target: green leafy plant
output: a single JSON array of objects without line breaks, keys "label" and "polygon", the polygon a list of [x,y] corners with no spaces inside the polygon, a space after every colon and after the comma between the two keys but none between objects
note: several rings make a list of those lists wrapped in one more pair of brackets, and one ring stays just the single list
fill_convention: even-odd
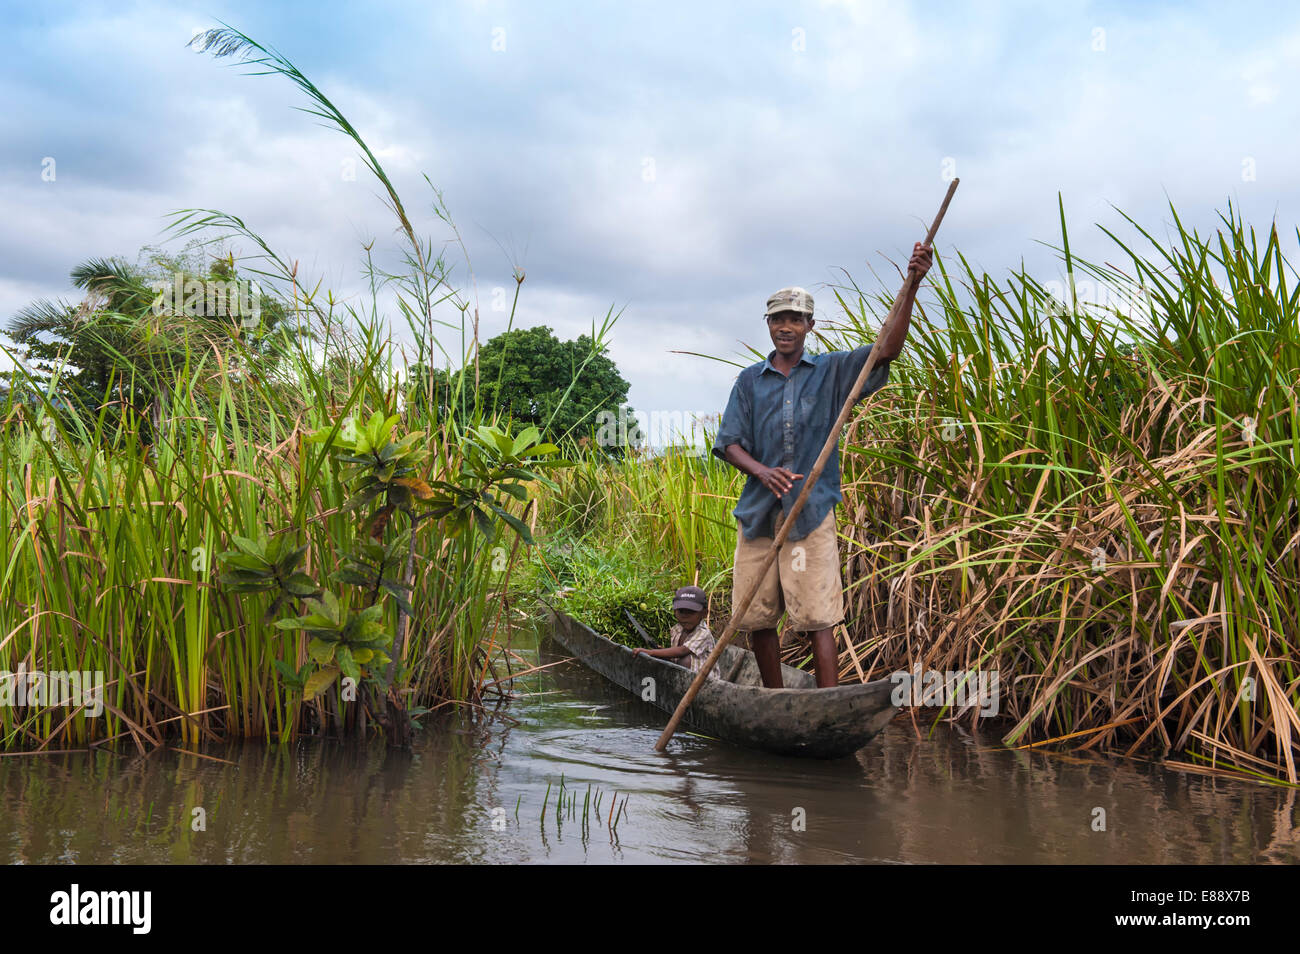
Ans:
[{"label": "green leafy plant", "polygon": [[467,529],[471,520],[475,520],[486,535],[491,531],[492,514],[498,516],[531,545],[533,538],[527,526],[503,507],[498,491],[527,502],[527,482],[539,481],[553,491],[557,485],[529,468],[563,466],[569,462],[530,460],[557,454],[558,448],[553,444],[540,442],[540,431],[532,425],[513,438],[499,428],[491,425],[481,425],[468,431],[461,448],[463,455],[463,470],[454,479],[431,481],[433,489],[424,498],[430,506],[429,516],[442,518],[451,533],[458,534]]},{"label": "green leafy plant", "polygon": [[320,590],[311,577],[298,568],[307,549],[306,545],[289,549],[289,535],[277,535],[269,539],[264,536],[256,540],[238,536],[231,537],[236,549],[222,553],[217,556],[230,570],[219,579],[230,593],[272,592],[274,596],[263,617],[263,622],[269,622],[290,599],[314,597]]},{"label": "green leafy plant", "polygon": [[343,607],[333,593],[327,590],[319,597],[306,600],[314,611],[298,618],[280,620],[275,624],[277,628],[302,630],[313,634],[307,649],[311,660],[320,667],[305,679],[303,687],[304,696],[308,699],[314,698],[334,683],[341,674],[359,685],[365,678],[373,676],[390,659],[385,650],[391,645],[392,635],[383,629],[383,604],[374,603],[354,613]]},{"label": "green leafy plant", "polygon": [[676,620],[671,607],[671,594],[681,584],[668,568],[648,563],[644,552],[622,547],[604,549],[594,545],[566,543],[550,547],[544,559],[568,585],[551,594],[560,607],[614,641],[635,647],[645,645],[626,615],[630,613],[660,645],[667,645],[668,632]]},{"label": "green leafy plant", "polygon": [[[320,586],[300,565],[309,547],[290,545],[288,532],[268,538],[232,538],[236,548],[218,555],[227,571],[218,578],[230,592],[274,594],[263,620],[268,621],[289,604],[297,603],[297,615],[274,622],[275,628],[308,634],[307,661],[298,669],[279,659],[275,665],[286,685],[311,702],[345,676],[356,686],[382,692],[403,674],[393,668],[395,635],[412,612],[410,573],[416,551],[415,529],[431,517],[440,524],[443,540],[477,528],[490,537],[496,519],[505,523],[531,544],[529,527],[507,510],[503,494],[527,503],[529,484],[556,485],[537,470],[567,462],[550,459],[559,450],[552,444],[539,442],[539,430],[531,426],[515,437],[493,424],[469,429],[461,443],[458,473],[427,481],[420,471],[430,455],[418,446],[422,432],[395,437],[399,416],[376,412],[361,426],[350,416],[308,434],[306,442],[320,445],[337,466],[339,482],[348,490],[340,511],[358,514],[357,534],[328,582],[353,589],[351,598]],[[397,626],[385,625],[386,598],[391,597],[398,608]],[[402,517],[407,525],[398,529],[393,517]],[[404,729],[410,723],[409,715],[399,721]]]}]

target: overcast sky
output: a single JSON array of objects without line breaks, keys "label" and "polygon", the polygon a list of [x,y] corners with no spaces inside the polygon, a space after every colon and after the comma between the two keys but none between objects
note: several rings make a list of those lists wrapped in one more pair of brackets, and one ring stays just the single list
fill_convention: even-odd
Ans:
[{"label": "overcast sky", "polygon": [[[788,284],[812,290],[820,319],[836,317],[827,283],[842,281],[841,267],[868,289],[898,285],[889,261],[902,263],[936,211],[952,172],[963,180],[937,243],[1002,279],[1022,262],[1042,281],[1059,275],[1057,191],[1063,193],[1073,250],[1086,258],[1122,260],[1094,222],[1128,235],[1114,205],[1163,236],[1170,200],[1188,225],[1212,231],[1230,199],[1261,232],[1274,217],[1292,249],[1300,187],[1300,11],[1286,3],[794,3],[264,3],[205,0],[199,3],[6,4],[0,17],[0,213],[0,321],[36,297],[75,297],[67,272],[88,257],[119,255],[134,260],[141,247],[162,241],[168,211],[199,206],[232,212],[336,294],[356,297],[363,289],[361,244],[374,240],[382,262],[398,243],[366,170],[347,178],[354,145],[293,108],[307,103],[283,77],[255,76],[185,47],[194,32],[226,22],[286,55],[333,100],[380,156],[421,232],[441,242],[450,232],[432,214],[423,172],[441,189],[470,251],[485,339],[505,329],[507,314],[493,310],[493,287],[513,288],[513,267],[527,271],[516,326],[550,325],[564,339],[586,332],[611,308],[622,310],[610,347],[638,410],[722,410],[736,369],[672,350],[697,351],[750,363],[746,346],[771,350],[761,317],[766,296]],[[461,284],[469,283],[463,258],[449,251]]]}]

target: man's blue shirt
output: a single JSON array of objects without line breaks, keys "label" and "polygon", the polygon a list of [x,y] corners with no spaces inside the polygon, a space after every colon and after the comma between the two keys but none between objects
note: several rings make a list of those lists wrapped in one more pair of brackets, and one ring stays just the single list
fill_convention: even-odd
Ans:
[{"label": "man's blue shirt", "polygon": [[[783,519],[794,504],[859,373],[867,361],[872,344],[849,351],[835,351],[814,355],[804,354],[786,377],[770,363],[777,351],[771,351],[767,359],[747,367],[739,373],[712,448],[712,454],[726,461],[725,448],[735,442],[765,467],[781,466],[803,476],[779,499],[754,476],[749,475],[733,514],[739,521],[746,539],[774,536],[777,513]],[[838,449],[830,458],[786,539],[800,540],[817,528],[830,510],[842,500]],[[887,383],[891,361],[879,360],[855,401],[861,401]]]}]

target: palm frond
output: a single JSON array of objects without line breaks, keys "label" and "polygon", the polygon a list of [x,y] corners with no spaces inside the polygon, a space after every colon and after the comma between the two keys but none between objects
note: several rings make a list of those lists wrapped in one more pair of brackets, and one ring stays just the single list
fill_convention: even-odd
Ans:
[{"label": "palm frond", "polygon": [[130,287],[138,283],[139,279],[129,265],[117,258],[92,258],[74,267],[70,273],[74,285],[84,290],[108,292],[109,289]]},{"label": "palm frond", "polygon": [[24,344],[31,343],[38,334],[61,334],[72,322],[76,307],[63,301],[52,302],[44,299],[34,302],[20,309],[10,320],[5,332],[16,342]]},{"label": "palm frond", "polygon": [[141,276],[132,266],[120,259],[114,258],[93,258],[76,266],[70,273],[74,285],[100,298],[113,309],[124,312],[139,312],[152,302],[154,295]]}]

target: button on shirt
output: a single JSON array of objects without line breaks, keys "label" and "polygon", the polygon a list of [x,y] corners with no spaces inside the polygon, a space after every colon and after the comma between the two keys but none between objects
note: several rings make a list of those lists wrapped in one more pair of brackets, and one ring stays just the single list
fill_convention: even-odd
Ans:
[{"label": "button on shirt", "polygon": [[[774,536],[778,514],[783,520],[796,501],[834,423],[870,353],[872,344],[849,351],[835,351],[814,355],[803,354],[787,376],[771,365],[777,351],[770,352],[767,359],[744,369],[737,377],[711,452],[724,461],[727,445],[738,444],[762,465],[773,467],[780,466],[803,476],[779,499],[753,475],[748,477],[734,512],[746,539]],[[786,539],[801,540],[819,526],[828,512],[842,499],[838,450],[830,458]],[[871,395],[888,381],[890,360],[878,360],[855,403]]]}]

